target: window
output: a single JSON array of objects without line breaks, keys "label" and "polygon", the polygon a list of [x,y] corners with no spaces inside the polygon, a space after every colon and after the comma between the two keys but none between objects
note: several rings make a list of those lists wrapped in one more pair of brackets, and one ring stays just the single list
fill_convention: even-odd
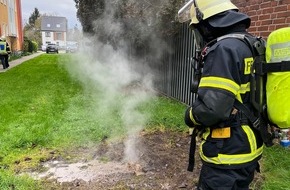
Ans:
[{"label": "window", "polygon": [[47,27],[50,27],[50,24],[47,24]]},{"label": "window", "polygon": [[51,33],[49,32],[45,32],[45,37],[51,37]]},{"label": "window", "polygon": [[63,38],[62,37],[62,33],[58,32],[56,34],[56,40],[62,40]]},{"label": "window", "polygon": [[60,28],[60,24],[57,24],[56,27],[59,28]]}]

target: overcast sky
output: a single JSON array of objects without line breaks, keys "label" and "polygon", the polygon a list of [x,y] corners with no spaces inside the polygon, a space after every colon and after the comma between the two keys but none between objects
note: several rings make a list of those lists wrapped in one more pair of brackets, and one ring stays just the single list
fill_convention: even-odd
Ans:
[{"label": "overcast sky", "polygon": [[23,0],[21,1],[22,7],[23,25],[28,22],[29,16],[33,13],[35,8],[39,9],[40,14],[45,14],[57,16],[61,16],[66,17],[68,21],[68,26],[70,30],[72,28],[77,24],[78,27],[82,27],[81,26],[76,17],[76,11],[75,4],[74,0]]}]

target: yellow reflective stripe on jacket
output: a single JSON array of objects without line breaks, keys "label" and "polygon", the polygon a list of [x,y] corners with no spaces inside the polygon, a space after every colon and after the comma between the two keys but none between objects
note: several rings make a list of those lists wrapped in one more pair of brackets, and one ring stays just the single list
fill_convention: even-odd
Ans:
[{"label": "yellow reflective stripe on jacket", "polygon": [[[255,135],[254,134],[248,125],[243,125],[242,127],[246,134],[247,135],[250,146],[251,151],[250,153],[242,154],[236,154],[232,155],[220,154],[219,153],[217,157],[206,157],[203,153],[202,148],[203,144],[207,141],[203,140],[200,146],[200,153],[201,159],[205,161],[206,162],[214,164],[227,164],[225,165],[232,164],[243,164],[249,162],[253,160],[262,154],[263,150],[263,146],[262,146],[259,148],[257,148]],[[210,130],[206,130],[206,131],[203,135],[203,139],[207,139],[208,135],[210,135]]]},{"label": "yellow reflective stripe on jacket", "polygon": [[241,84],[239,91],[240,94],[246,94],[244,93],[250,92],[250,82],[249,82],[245,84]]},{"label": "yellow reflective stripe on jacket", "polygon": [[250,92],[250,82],[249,82],[245,84],[241,84],[240,89],[237,95],[236,94],[236,99],[241,102],[243,102],[241,96],[241,94],[247,94],[245,93]]},{"label": "yellow reflective stripe on jacket", "polygon": [[192,108],[190,108],[190,113],[189,113],[191,121],[195,124],[193,125],[200,125],[200,123],[196,122],[196,121],[193,116],[192,112]]},{"label": "yellow reflective stripe on jacket", "polygon": [[242,125],[242,127],[245,133],[246,133],[250,143],[251,152],[256,151],[257,149],[256,139],[255,135],[251,129],[248,125]]},{"label": "yellow reflective stripe on jacket", "polygon": [[258,150],[253,153],[249,154],[245,154],[229,155],[225,155],[219,154],[218,157],[214,157],[212,158],[206,157],[202,154],[201,153],[201,158],[205,161],[209,163],[218,164],[241,164],[246,163],[252,161],[256,158],[261,155],[263,151],[263,147],[260,147]]},{"label": "yellow reflective stripe on jacket", "polygon": [[237,95],[238,91],[240,90],[240,86],[236,83],[233,81],[229,79],[218,77],[202,77],[200,82],[199,87],[208,87],[219,88],[228,91],[232,92],[235,95]]}]

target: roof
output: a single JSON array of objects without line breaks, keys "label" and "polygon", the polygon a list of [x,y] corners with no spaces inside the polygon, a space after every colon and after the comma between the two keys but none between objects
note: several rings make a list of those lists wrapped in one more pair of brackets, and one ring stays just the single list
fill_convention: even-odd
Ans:
[{"label": "roof", "polygon": [[41,21],[41,30],[44,31],[51,31],[66,32],[67,30],[67,21],[66,17],[52,16],[42,16]]}]

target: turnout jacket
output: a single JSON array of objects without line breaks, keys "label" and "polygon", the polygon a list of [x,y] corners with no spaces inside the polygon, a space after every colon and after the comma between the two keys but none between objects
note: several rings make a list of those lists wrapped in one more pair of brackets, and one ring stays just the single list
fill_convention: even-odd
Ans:
[{"label": "turnout jacket", "polygon": [[263,142],[259,134],[249,126],[251,124],[243,119],[243,114],[234,109],[234,101],[237,99],[244,104],[249,105],[250,99],[250,68],[253,61],[253,56],[251,50],[246,43],[239,39],[231,37],[218,41],[211,46],[205,49],[203,60],[204,63],[202,76],[199,84],[196,101],[187,110],[185,114],[185,122],[190,127],[197,127],[202,130],[200,149],[200,156],[204,164],[210,165],[214,167],[229,168],[240,168],[258,160],[261,156],[263,149]]}]

